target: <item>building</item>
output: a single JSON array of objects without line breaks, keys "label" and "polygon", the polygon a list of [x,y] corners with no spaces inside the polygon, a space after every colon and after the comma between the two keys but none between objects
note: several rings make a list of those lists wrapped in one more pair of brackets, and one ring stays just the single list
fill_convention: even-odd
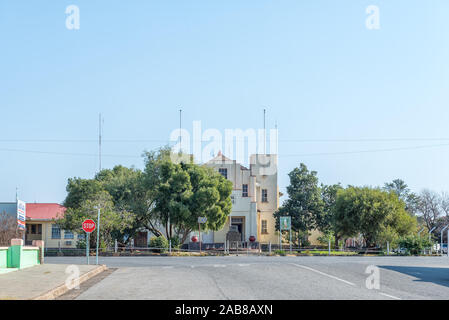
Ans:
[{"label": "building", "polygon": [[[85,235],[77,235],[69,231],[62,230],[54,223],[54,219],[60,218],[64,215],[66,208],[59,204],[55,203],[26,203],[26,218],[25,241],[25,245],[31,245],[33,240],[43,240],[46,248],[75,248],[78,238],[81,238]],[[5,202],[0,204],[0,212],[3,212],[16,218],[17,214],[17,202]]]},{"label": "building", "polygon": [[234,160],[229,159],[219,152],[217,156],[210,160],[205,165],[212,168],[221,174],[233,183],[233,189],[231,197],[232,201],[232,211],[224,227],[218,231],[211,231],[205,234],[201,234],[201,241],[204,243],[224,243],[226,240],[226,234],[231,230],[237,230],[241,235],[241,241],[248,241],[251,236],[255,237],[256,242],[265,243],[271,242],[278,243],[279,239],[275,229],[275,221],[273,214],[279,207],[279,194],[277,170],[277,155],[273,154],[256,154],[250,156],[250,165],[248,169]]},{"label": "building", "polygon": [[[26,226],[25,243],[30,245],[33,240],[44,240],[45,248],[75,248],[79,235],[73,233],[73,232],[62,230],[54,223],[54,219],[62,218],[66,210],[65,206],[55,203],[26,203]],[[81,234],[81,238],[85,237]]]}]

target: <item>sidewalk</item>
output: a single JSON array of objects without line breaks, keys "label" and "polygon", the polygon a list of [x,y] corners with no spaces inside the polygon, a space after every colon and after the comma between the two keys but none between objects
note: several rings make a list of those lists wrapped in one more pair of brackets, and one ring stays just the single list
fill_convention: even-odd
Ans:
[{"label": "sidewalk", "polygon": [[[57,264],[45,264],[19,270],[4,274],[0,274],[0,300],[17,300],[40,299],[52,299],[68,291],[68,289],[65,284],[67,279],[75,277],[73,271],[66,273],[66,268],[71,265]],[[79,270],[79,281],[81,283],[107,269],[104,265],[76,265]]]}]

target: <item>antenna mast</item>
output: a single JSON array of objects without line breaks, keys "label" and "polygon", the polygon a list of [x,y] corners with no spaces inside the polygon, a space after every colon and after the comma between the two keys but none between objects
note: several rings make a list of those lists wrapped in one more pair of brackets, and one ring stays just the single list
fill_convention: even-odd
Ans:
[{"label": "antenna mast", "polygon": [[101,158],[101,153],[102,135],[102,121],[101,112],[99,115],[99,172],[101,172],[102,165]]}]

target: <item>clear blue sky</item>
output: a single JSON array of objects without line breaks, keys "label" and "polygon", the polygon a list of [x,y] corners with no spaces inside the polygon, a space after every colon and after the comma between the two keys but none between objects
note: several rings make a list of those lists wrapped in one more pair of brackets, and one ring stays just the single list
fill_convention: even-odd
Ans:
[{"label": "clear blue sky", "polygon": [[[437,191],[449,190],[449,37],[449,0],[346,1],[324,0],[239,0],[101,1],[97,0],[47,1],[4,0],[0,2],[0,34],[1,44],[0,75],[0,201],[14,201],[16,185],[22,199],[29,202],[61,202],[65,197],[65,188],[68,177],[93,177],[98,168],[97,148],[98,112],[104,114],[104,140],[155,140],[144,142],[103,142],[103,154],[112,155],[103,157],[103,167],[110,168],[117,164],[142,166],[141,152],[162,146],[178,123],[178,108],[182,105],[186,130],[192,130],[192,120],[201,120],[204,128],[261,128],[263,109],[266,105],[268,127],[279,126],[279,180],[282,191],[288,183],[288,172],[303,161],[310,169],[317,170],[321,182],[376,186],[396,178],[403,178],[415,192],[427,187]],[[380,7],[380,30],[369,30],[365,27],[366,7],[372,4]],[[65,9],[70,3],[80,7],[80,30],[67,30]],[[343,152],[382,150],[404,148],[404,150],[347,153]]]}]

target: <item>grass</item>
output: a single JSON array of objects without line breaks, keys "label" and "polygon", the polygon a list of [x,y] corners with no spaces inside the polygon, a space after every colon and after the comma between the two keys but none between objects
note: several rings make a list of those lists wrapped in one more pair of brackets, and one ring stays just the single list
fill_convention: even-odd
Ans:
[{"label": "grass", "polygon": [[[327,250],[316,250],[310,251],[312,250],[308,250],[304,251],[298,253],[312,256],[315,255],[329,255],[329,251]],[[357,252],[349,251],[341,251],[331,250],[330,255],[335,256],[346,256],[357,255]]]}]

